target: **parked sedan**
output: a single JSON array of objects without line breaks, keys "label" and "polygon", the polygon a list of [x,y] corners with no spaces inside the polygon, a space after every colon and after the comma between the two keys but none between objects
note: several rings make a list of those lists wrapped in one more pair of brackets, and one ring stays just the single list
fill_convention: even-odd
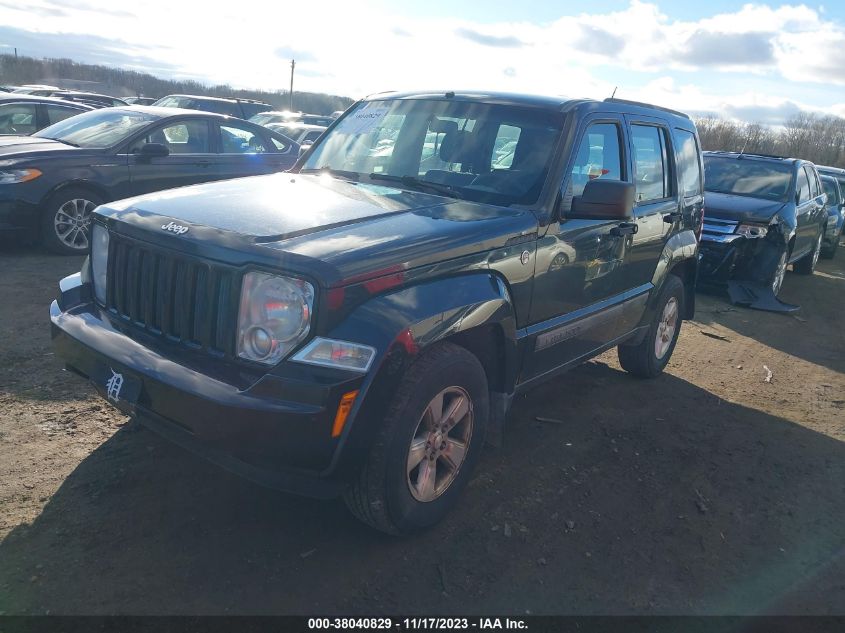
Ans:
[{"label": "parked sedan", "polygon": [[88,247],[88,226],[91,211],[103,202],[174,187],[215,180],[283,171],[292,166],[298,156],[299,146],[286,137],[245,121],[212,113],[148,106],[128,106],[95,110],[50,126],[31,136],[0,137],[0,231],[15,231],[28,236],[40,236],[45,246],[57,253],[84,253]]},{"label": "parked sedan", "polygon": [[72,103],[48,97],[33,97],[26,94],[0,93],[0,135],[28,135],[53,124],[80,113],[90,111],[92,107],[84,104]]},{"label": "parked sedan", "polygon": [[270,123],[265,125],[268,129],[288,137],[303,146],[309,146],[315,142],[325,131],[327,127],[319,125],[315,125],[297,122],[291,123]]},{"label": "parked sedan", "polygon": [[843,234],[843,225],[845,225],[845,189],[841,186],[842,181],[822,173],[821,180],[823,188],[828,197],[827,202],[828,214],[821,256],[828,259],[834,258]]},{"label": "parked sedan", "polygon": [[727,281],[732,301],[759,309],[786,310],[796,308],[779,302],[776,298],[781,288],[788,265],[792,263],[794,272],[809,275],[813,273],[820,253],[827,219],[826,198],[816,168],[811,162],[798,159],[725,152],[704,152],[706,212],[700,246],[701,265],[699,278],[703,281]]}]

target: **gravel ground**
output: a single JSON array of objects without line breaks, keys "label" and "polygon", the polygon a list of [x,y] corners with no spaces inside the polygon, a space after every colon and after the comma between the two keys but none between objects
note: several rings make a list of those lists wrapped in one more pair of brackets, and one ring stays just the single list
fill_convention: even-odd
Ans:
[{"label": "gravel ground", "polygon": [[845,614],[845,252],[832,262],[823,260],[813,278],[788,274],[782,297],[804,307],[797,317],[735,309],[719,296],[700,295],[696,321],[686,322],[667,373],[655,381],[637,381],[621,371],[611,352],[517,399],[501,449],[488,449],[458,509],[436,528],[407,538],[388,538],[357,524],[340,503],[300,499],[245,482],[158,438],[109,407],[79,378],[62,371],[50,348],[47,309],[60,277],[77,270],[81,259],[52,257],[34,249],[0,243],[0,539],[0,612],[71,614],[376,614],[380,613],[689,614]]}]

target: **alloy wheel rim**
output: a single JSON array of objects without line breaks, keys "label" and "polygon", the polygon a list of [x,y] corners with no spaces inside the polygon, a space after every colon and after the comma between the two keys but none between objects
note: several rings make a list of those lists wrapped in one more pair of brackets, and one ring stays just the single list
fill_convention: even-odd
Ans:
[{"label": "alloy wheel rim", "polygon": [[452,386],[441,390],[429,403],[419,421],[410,444],[406,462],[407,485],[412,496],[419,502],[431,502],[441,496],[454,482],[466,457],[473,430],[473,405],[468,393],[462,387]]},{"label": "alloy wheel rim", "polygon": [[654,348],[657,359],[662,359],[668,351],[677,329],[678,309],[678,302],[676,297],[671,297],[664,307],[657,329]]},{"label": "alloy wheel rim", "polygon": [[778,294],[785,278],[787,266],[787,253],[782,253],[778,263],[772,283],[772,290],[775,296]]},{"label": "alloy wheel rim", "polygon": [[63,244],[75,250],[84,250],[88,248],[89,242],[88,236],[91,214],[96,207],[95,203],[86,199],[76,198],[67,201],[60,206],[54,217],[54,226],[55,234]]}]

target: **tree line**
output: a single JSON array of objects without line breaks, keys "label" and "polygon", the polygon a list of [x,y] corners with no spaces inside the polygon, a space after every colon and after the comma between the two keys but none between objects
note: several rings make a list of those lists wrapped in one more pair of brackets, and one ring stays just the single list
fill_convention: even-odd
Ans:
[{"label": "tree line", "polygon": [[[69,59],[37,58],[4,54],[0,56],[0,84],[18,85],[36,83],[73,82],[75,87],[118,97],[137,96],[159,97],[180,93],[224,97],[234,97],[260,100],[271,104],[278,109],[288,109],[290,102],[289,90],[279,90],[274,92],[237,89],[225,84],[210,86],[191,80],[176,81],[158,78],[151,74],[100,65],[78,63]],[[329,114],[337,110],[344,110],[354,102],[351,98],[333,95],[294,91],[293,102],[294,109],[317,114]]]},{"label": "tree line", "polygon": [[806,159],[816,164],[845,168],[845,119],[834,116],[821,116],[811,113],[801,112],[788,118],[782,128],[773,128],[757,123],[741,123],[715,117],[699,118],[696,123],[703,149],[765,154]]}]

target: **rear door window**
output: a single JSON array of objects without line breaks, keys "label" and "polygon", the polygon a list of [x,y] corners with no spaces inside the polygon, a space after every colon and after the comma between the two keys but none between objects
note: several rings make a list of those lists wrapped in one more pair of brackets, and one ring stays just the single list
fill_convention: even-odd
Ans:
[{"label": "rear door window", "polygon": [[634,163],[634,171],[636,190],[635,198],[637,202],[646,202],[667,198],[672,195],[671,184],[669,177],[669,167],[667,158],[665,129],[656,126],[635,124],[631,128],[631,138]]},{"label": "rear door window", "polygon": [[227,154],[241,154],[264,153],[269,151],[263,138],[253,130],[234,125],[220,125],[220,153]]},{"label": "rear door window", "polygon": [[158,143],[166,146],[172,154],[188,154],[209,153],[209,133],[207,121],[179,121],[156,129],[146,136],[134,142],[129,153],[137,153],[144,144],[151,143]]},{"label": "rear door window", "polygon": [[58,122],[80,113],[81,111],[74,108],[52,105],[47,105],[46,107],[47,117],[50,125]]}]

